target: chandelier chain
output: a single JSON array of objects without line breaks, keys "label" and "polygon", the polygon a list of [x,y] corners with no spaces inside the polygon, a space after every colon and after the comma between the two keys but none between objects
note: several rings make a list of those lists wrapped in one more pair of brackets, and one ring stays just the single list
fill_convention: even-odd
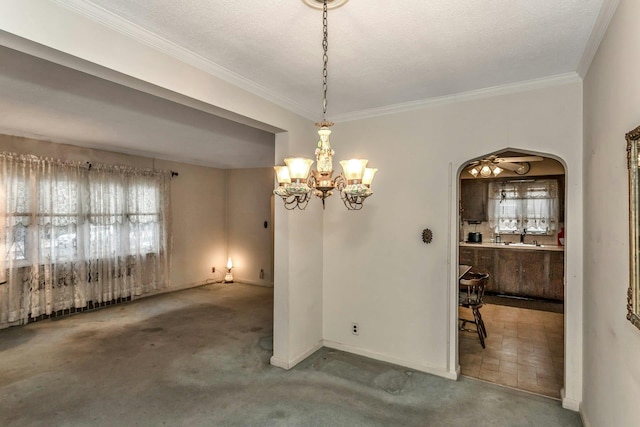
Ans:
[{"label": "chandelier chain", "polygon": [[323,48],[323,122],[327,120],[326,114],[327,112],[327,100],[328,78],[327,66],[328,64],[328,53],[327,55],[328,47],[328,15],[327,0],[324,0],[323,7],[323,40],[322,44]]}]

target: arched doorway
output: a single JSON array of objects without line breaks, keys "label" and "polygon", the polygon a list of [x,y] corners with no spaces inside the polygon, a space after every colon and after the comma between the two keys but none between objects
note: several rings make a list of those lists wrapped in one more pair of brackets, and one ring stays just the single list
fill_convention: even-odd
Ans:
[{"label": "arched doorway", "polygon": [[[563,163],[547,155],[536,155],[520,150],[503,150],[465,163],[459,170],[458,264],[471,266],[471,272],[485,273],[489,275],[480,312],[486,326],[486,336],[483,348],[473,323],[459,321],[456,326],[466,326],[457,333],[458,357],[461,375],[560,399],[565,379],[565,290],[564,286],[565,254],[563,242],[565,223],[565,206],[566,170]],[[458,307],[458,319],[472,320],[471,310]]]}]

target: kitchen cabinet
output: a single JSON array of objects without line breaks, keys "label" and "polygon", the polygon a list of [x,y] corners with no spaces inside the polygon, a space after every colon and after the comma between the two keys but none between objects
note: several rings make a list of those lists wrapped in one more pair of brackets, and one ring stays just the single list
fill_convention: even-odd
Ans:
[{"label": "kitchen cabinet", "polygon": [[477,248],[461,247],[459,253],[459,263],[462,264],[471,265],[474,271],[478,272],[487,273],[490,275],[485,290],[489,292],[499,292],[496,287],[494,275],[493,273],[495,268],[495,249],[478,247]]},{"label": "kitchen cabinet", "polygon": [[461,179],[461,216],[464,221],[482,222],[488,220],[488,211],[487,207],[488,195],[488,183],[486,180],[474,179]]},{"label": "kitchen cabinet", "polygon": [[[497,254],[495,265],[494,274],[497,285],[494,292],[498,293],[512,295],[519,295],[519,285],[520,281],[519,264],[520,255],[519,252],[506,249]],[[495,249],[493,250],[496,252],[499,250]]]},{"label": "kitchen cabinet", "polygon": [[464,247],[460,247],[459,250],[459,264],[468,265],[469,265],[473,266],[475,261],[475,249]]},{"label": "kitchen cabinet", "polygon": [[479,245],[475,247],[460,247],[459,258],[461,264],[473,265],[474,270],[490,273],[490,278],[486,288],[486,292],[524,297],[554,300],[564,300],[564,253],[560,251],[483,247]]},{"label": "kitchen cabinet", "polygon": [[548,261],[546,261],[550,252],[527,251],[515,251],[518,256],[515,265],[514,263],[517,282],[513,290],[515,295],[524,296],[531,296],[541,298],[545,296],[545,290],[550,284],[550,274]]},{"label": "kitchen cabinet", "polygon": [[551,276],[550,281],[550,286],[545,297],[546,298],[557,300],[564,300],[564,252],[550,252],[550,272]]}]

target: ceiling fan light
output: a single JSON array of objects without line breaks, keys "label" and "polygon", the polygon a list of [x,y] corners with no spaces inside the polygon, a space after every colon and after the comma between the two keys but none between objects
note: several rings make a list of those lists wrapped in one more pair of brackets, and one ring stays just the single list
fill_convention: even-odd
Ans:
[{"label": "ceiling fan light", "polygon": [[297,157],[299,158],[287,158],[284,160],[289,170],[290,178],[294,180],[306,180],[308,177],[310,168],[314,161],[312,159]]},{"label": "ceiling fan light", "polygon": [[480,173],[481,177],[485,178],[490,177],[492,172],[490,167],[486,164],[485,164],[481,166]]},{"label": "ceiling fan light", "polygon": [[477,167],[473,167],[473,168],[467,171],[475,178],[477,177],[479,173],[479,169]]},{"label": "ceiling fan light", "polygon": [[498,166],[493,166],[493,167],[492,171],[494,176],[498,176],[502,171],[503,173],[503,169]]}]

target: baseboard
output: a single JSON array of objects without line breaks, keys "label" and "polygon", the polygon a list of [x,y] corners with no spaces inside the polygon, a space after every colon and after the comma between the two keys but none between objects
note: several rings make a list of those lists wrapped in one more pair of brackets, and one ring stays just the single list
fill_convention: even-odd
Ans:
[{"label": "baseboard", "polygon": [[255,286],[268,287],[272,288],[274,287],[273,283],[267,282],[256,282],[254,281],[241,279],[237,279],[236,282],[239,283],[251,285]]},{"label": "baseboard", "polygon": [[319,350],[323,347],[323,342],[321,340],[289,361],[284,360],[273,356],[270,359],[270,364],[277,367],[287,370],[291,369],[304,360],[312,354]]},{"label": "baseboard", "polygon": [[270,359],[270,364],[273,366],[287,370],[290,369],[288,364],[285,360],[272,356]]},{"label": "baseboard", "polygon": [[563,408],[571,410],[575,412],[580,412],[580,407],[581,403],[573,399],[569,398],[566,397],[564,387],[561,391],[561,399]]},{"label": "baseboard", "polygon": [[583,426],[586,427],[591,427],[591,423],[588,420],[584,412],[582,403],[580,403],[579,406],[579,412],[578,410]]},{"label": "baseboard", "polygon": [[329,340],[324,340],[324,346],[346,352],[355,354],[377,360],[409,368],[418,371],[442,377],[453,380],[457,380],[459,375],[458,369],[454,372],[436,368],[432,366],[417,363],[375,352],[370,351]]},{"label": "baseboard", "polygon": [[184,290],[202,286],[208,284],[204,282],[195,282],[193,283],[185,284],[181,285],[168,287],[156,290],[136,297],[131,299],[139,299],[151,296],[159,295],[172,292]]}]

